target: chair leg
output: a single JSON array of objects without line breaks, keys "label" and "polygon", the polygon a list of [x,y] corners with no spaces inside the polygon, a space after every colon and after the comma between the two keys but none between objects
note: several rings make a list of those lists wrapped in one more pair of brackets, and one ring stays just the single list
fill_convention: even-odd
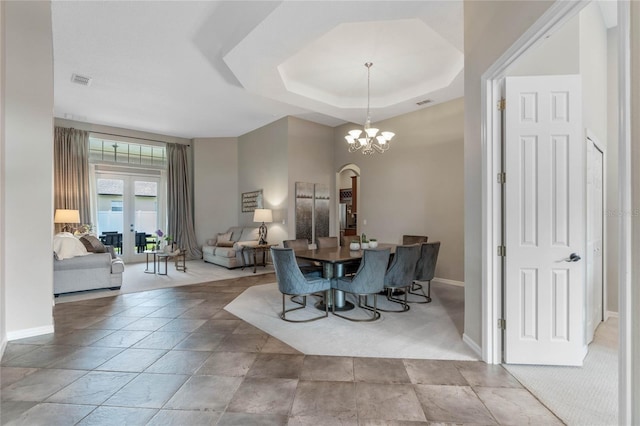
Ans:
[{"label": "chair leg", "polygon": [[[423,285],[419,283],[413,282],[410,288],[409,293],[419,297],[424,298],[424,301],[420,300],[421,301],[408,301],[411,303],[418,303],[423,304],[430,303],[432,300],[430,294],[430,286],[431,282],[430,280],[426,282],[427,288],[427,293],[425,293]],[[419,293],[415,290],[420,290],[420,293]]]},{"label": "chair leg", "polygon": [[410,286],[404,287],[404,299],[400,299],[393,296],[393,292],[396,288],[387,288],[387,293],[386,297],[389,301],[403,305],[401,310],[395,310],[378,308],[379,311],[386,312],[404,312],[410,310],[410,306],[408,304],[407,298],[407,294],[409,291]]},{"label": "chair leg", "polygon": [[[299,295],[291,296],[291,301],[300,306],[293,308],[287,310],[285,306],[286,295],[283,292],[282,297],[282,311],[279,316],[282,319],[288,322],[299,323],[309,322],[328,317],[328,309],[329,308],[325,307],[325,314],[320,316],[315,317],[303,320],[294,320],[286,318],[286,313],[292,312],[306,307],[306,295]],[[299,297],[302,296],[302,302],[295,300],[295,297]]]},{"label": "chair leg", "polygon": [[[381,315],[377,308],[377,296],[378,295],[374,294],[374,307],[370,308],[367,304],[367,299],[368,295],[364,295],[365,299],[365,304],[362,303],[362,295],[357,295],[358,299],[358,306],[365,310],[372,312],[372,316],[367,319],[359,319],[353,318],[340,314],[336,313],[335,309],[335,305],[332,306],[332,313],[337,316],[344,319],[354,322],[370,322],[379,319]],[[334,294],[334,301],[335,299],[335,292]],[[336,291],[333,288],[332,291]]]}]

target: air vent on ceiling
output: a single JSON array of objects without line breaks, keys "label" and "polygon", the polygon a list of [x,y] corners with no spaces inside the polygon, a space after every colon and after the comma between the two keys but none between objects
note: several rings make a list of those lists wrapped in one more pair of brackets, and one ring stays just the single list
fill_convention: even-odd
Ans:
[{"label": "air vent on ceiling", "polygon": [[91,77],[84,76],[77,74],[72,74],[71,81],[74,83],[86,86],[90,86],[92,79]]},{"label": "air vent on ceiling", "polygon": [[431,99],[426,99],[428,100],[424,100],[416,103],[419,107],[420,106],[433,102]]}]

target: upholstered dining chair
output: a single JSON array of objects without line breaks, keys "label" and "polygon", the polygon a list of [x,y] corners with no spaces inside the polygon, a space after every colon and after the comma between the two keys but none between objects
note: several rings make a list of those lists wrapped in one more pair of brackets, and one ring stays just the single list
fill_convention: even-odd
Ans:
[{"label": "upholstered dining chair", "polygon": [[[301,259],[297,259],[297,263],[301,270],[304,275],[308,276],[321,277],[322,275],[322,266],[312,261],[308,260]],[[290,240],[283,240],[283,248],[290,248],[296,251],[304,250],[308,250],[309,248],[308,240],[305,238]]]},{"label": "upholstered dining chair", "polygon": [[[332,281],[332,287],[335,296],[335,290],[339,290],[356,295],[358,298],[358,306],[363,309],[371,312],[371,317],[367,319],[359,319],[336,313],[335,306],[332,306],[332,314],[351,321],[361,322],[368,321],[374,321],[380,318],[380,314],[377,308],[377,294],[384,289],[384,279],[387,266],[389,262],[390,253],[390,249],[365,249],[358,270],[354,276],[350,277],[340,277]],[[371,294],[374,299],[373,306],[368,305],[368,299]],[[362,304],[363,297],[365,298]]]},{"label": "upholstered dining chair", "polygon": [[403,235],[402,240],[402,245],[411,245],[415,244],[426,243],[428,240],[428,236],[412,235]]},{"label": "upholstered dining chair", "polygon": [[[272,247],[270,250],[278,284],[279,290],[282,294],[282,311],[279,318],[289,322],[308,322],[328,317],[328,303],[325,303],[325,311],[324,315],[314,317],[300,320],[294,320],[286,318],[286,314],[293,311],[305,308],[307,296],[323,292],[325,301],[327,301],[331,287],[331,280],[323,278],[314,278],[306,277],[301,271],[296,261],[293,249]],[[291,301],[299,306],[290,309],[286,309],[286,296],[291,296]],[[302,301],[295,299],[301,297]]]},{"label": "upholstered dining chair", "polygon": [[[436,264],[439,252],[440,242],[433,242],[429,243],[423,243],[421,246],[421,253],[417,265],[413,282],[410,291],[411,294],[424,298],[424,301],[411,301],[414,303],[428,303],[432,301],[430,294],[431,281],[434,277]],[[427,288],[427,293],[424,289],[422,284],[418,282],[426,282]],[[420,293],[417,292],[419,289]]]},{"label": "upholstered dining chair", "polygon": [[338,237],[318,237],[316,240],[317,249],[338,247],[339,245]]},{"label": "upholstered dining chair", "polygon": [[[385,312],[401,312],[408,311],[410,307],[407,302],[407,295],[413,283],[415,272],[420,255],[421,246],[417,244],[412,245],[403,245],[397,246],[393,259],[386,272],[384,288],[387,294],[387,300],[401,304],[402,308],[398,310],[384,309],[377,308]],[[400,299],[393,294],[398,290],[404,290],[404,299]]]}]

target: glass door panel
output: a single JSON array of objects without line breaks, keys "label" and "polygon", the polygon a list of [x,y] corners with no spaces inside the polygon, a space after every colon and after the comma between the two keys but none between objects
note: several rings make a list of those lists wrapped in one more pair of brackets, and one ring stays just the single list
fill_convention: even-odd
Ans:
[{"label": "glass door panel", "polygon": [[160,225],[162,221],[159,196],[160,178],[148,176],[111,174],[96,171],[97,234],[105,244],[114,246],[116,253],[126,261],[139,261],[145,256],[142,252],[153,247],[153,241],[155,234],[158,229],[165,231]]}]

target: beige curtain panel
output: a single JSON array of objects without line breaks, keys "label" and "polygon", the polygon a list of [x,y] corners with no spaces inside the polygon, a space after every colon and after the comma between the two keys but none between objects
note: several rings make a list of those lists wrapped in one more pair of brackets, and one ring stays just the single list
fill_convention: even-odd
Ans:
[{"label": "beige curtain panel", "polygon": [[[69,128],[55,127],[54,142],[54,209],[70,209],[79,210],[79,214],[81,223],[91,223],[90,211],[89,167],[88,158],[88,132],[86,131]],[[62,224],[56,224],[56,232],[60,231]]]},{"label": "beige curtain panel", "polygon": [[168,162],[167,187],[168,231],[174,238],[179,247],[185,249],[187,257],[194,259],[202,257],[202,252],[198,246],[195,234],[193,216],[192,195],[190,178],[192,175],[188,158],[188,146],[177,144],[167,144],[167,156]]}]

